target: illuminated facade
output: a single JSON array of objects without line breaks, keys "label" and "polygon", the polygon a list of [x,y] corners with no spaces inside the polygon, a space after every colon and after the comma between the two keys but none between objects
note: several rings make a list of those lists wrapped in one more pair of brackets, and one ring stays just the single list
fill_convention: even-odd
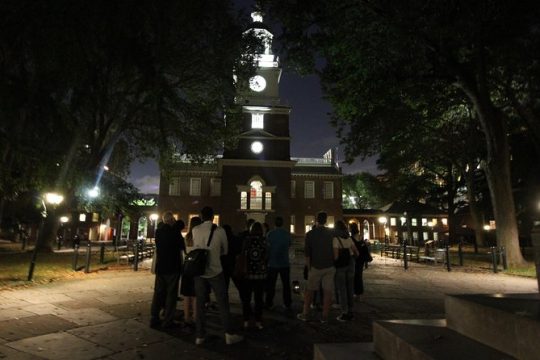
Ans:
[{"label": "illuminated facade", "polygon": [[262,15],[254,12],[252,27],[247,31],[252,31],[263,40],[264,53],[256,55],[257,67],[256,74],[250,79],[245,91],[238,94],[236,101],[243,114],[243,129],[236,147],[224,150],[223,155],[210,157],[204,164],[191,164],[185,155],[177,155],[167,178],[160,176],[159,207],[160,212],[169,210],[185,221],[198,214],[201,208],[207,205],[213,207],[219,224],[229,224],[237,232],[244,229],[246,221],[251,218],[272,225],[276,216],[281,216],[292,233],[302,235],[312,226],[317,212],[321,210],[327,211],[330,225],[342,216],[341,181],[342,175],[335,158],[335,152],[330,150],[322,158],[312,159],[291,158],[290,149],[289,118],[291,107],[282,104],[279,94],[279,84],[282,71],[278,57],[272,53],[271,47],[273,35],[262,21]]}]

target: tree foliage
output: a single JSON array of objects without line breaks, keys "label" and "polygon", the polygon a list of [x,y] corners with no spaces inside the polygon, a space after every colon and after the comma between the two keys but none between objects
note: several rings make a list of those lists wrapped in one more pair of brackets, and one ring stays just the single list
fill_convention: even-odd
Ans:
[{"label": "tree foliage", "polygon": [[240,83],[253,71],[249,49],[257,44],[252,37],[243,35],[244,19],[235,14],[229,2],[214,0],[185,2],[172,0],[135,2],[122,0],[108,1],[61,0],[46,2],[6,0],[0,4],[0,135],[0,153],[3,163],[0,175],[0,200],[16,198],[22,191],[33,189],[59,189],[69,197],[75,195],[81,185],[97,179],[103,166],[114,158],[118,167],[111,170],[124,177],[130,159],[148,156],[168,159],[172,152],[188,152],[196,156],[213,153],[231,138],[233,126],[225,127],[224,116],[230,124],[234,124],[239,115],[232,110],[237,85],[233,72]]},{"label": "tree foliage", "polygon": [[[519,93],[519,100],[531,108],[537,105],[536,88],[525,75],[528,69],[537,70],[539,52],[529,52],[540,44],[538,36],[540,5],[533,1],[511,2],[500,0],[464,1],[433,1],[419,0],[403,2],[384,0],[347,0],[338,2],[269,0],[264,2],[274,17],[280,20],[284,28],[282,41],[289,54],[289,60],[301,65],[305,71],[316,71],[320,73],[324,90],[335,110],[333,122],[343,140],[347,158],[381,152],[381,145],[417,120],[417,115],[431,110],[431,104],[447,104],[447,108],[454,106],[456,100],[465,99],[473,108],[485,137],[486,159],[484,166],[496,217],[498,240],[507,247],[510,264],[519,265],[523,262],[517,240],[517,230],[510,172],[510,152],[507,135],[510,118],[508,114],[518,112],[507,98],[508,94]],[[322,57],[325,61],[322,69],[314,66],[316,57]],[[529,124],[531,136],[535,134]]]}]

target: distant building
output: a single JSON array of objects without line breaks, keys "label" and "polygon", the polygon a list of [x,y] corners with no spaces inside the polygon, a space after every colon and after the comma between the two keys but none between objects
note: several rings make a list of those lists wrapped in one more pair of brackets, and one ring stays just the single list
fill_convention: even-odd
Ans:
[{"label": "distant building", "polygon": [[290,149],[289,118],[291,108],[282,103],[279,94],[279,84],[282,71],[278,58],[271,49],[273,35],[262,21],[260,13],[252,13],[253,23],[248,31],[253,31],[262,38],[265,45],[264,53],[255,55],[258,62],[256,73],[249,81],[249,91],[238,94],[237,103],[244,116],[243,129],[235,149],[226,149],[223,154],[210,157],[202,164],[193,164],[185,154],[178,154],[174,159],[172,167],[168,169],[169,177],[161,176],[159,195],[159,212],[170,211],[185,221],[198,214],[201,208],[207,205],[213,207],[216,215],[215,222],[231,225],[235,231],[242,231],[249,218],[272,225],[276,216],[281,216],[292,233],[302,235],[312,227],[317,211],[324,210],[329,214],[329,226],[342,217],[342,176],[335,157],[335,151],[330,150],[320,159],[291,158]]},{"label": "distant building", "polygon": [[386,238],[392,243],[396,243],[400,240],[405,240],[412,245],[422,245],[426,240],[442,241],[447,239],[448,235],[448,224],[447,213],[424,204],[418,203],[407,203],[393,202],[380,209],[345,209],[343,216],[346,222],[350,223],[357,222],[361,233],[365,239],[382,241]]}]

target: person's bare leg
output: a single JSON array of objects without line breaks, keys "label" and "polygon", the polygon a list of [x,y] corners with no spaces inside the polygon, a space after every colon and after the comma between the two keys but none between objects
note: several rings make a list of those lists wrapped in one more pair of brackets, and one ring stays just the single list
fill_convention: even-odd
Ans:
[{"label": "person's bare leg", "polygon": [[192,305],[191,302],[192,302],[190,297],[185,296],[183,300],[184,320],[185,322],[189,322],[193,321],[193,318],[191,316],[191,309]]},{"label": "person's bare leg", "polygon": [[328,320],[329,313],[332,303],[332,297],[333,291],[329,291],[325,290],[324,291],[323,307],[322,318],[324,321]]},{"label": "person's bare leg", "polygon": [[304,295],[303,314],[307,316],[309,313],[310,307],[311,302],[312,304],[313,296],[313,291],[311,290],[305,290]]}]

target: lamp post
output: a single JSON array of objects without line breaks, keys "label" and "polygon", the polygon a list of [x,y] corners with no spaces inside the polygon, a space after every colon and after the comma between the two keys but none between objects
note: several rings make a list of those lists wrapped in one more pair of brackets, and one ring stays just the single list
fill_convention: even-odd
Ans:
[{"label": "lamp post", "polygon": [[63,201],[64,197],[58,193],[50,192],[43,195],[40,200],[42,204],[43,209],[42,213],[42,218],[40,223],[39,232],[33,252],[29,269],[28,277],[28,281],[32,281],[33,277],[34,270],[37,257],[37,253],[41,244],[43,240],[45,229],[45,222],[48,214],[46,204],[51,204],[53,207],[53,209]]},{"label": "lamp post", "polygon": [[384,242],[386,243],[389,238],[389,231],[387,225],[388,221],[386,217],[382,216],[378,218],[379,223],[383,224],[384,232]]},{"label": "lamp post", "polygon": [[156,213],[152,213],[149,217],[152,222],[153,222],[153,238],[155,239],[156,230],[157,226],[157,220],[159,219],[159,215]]}]

